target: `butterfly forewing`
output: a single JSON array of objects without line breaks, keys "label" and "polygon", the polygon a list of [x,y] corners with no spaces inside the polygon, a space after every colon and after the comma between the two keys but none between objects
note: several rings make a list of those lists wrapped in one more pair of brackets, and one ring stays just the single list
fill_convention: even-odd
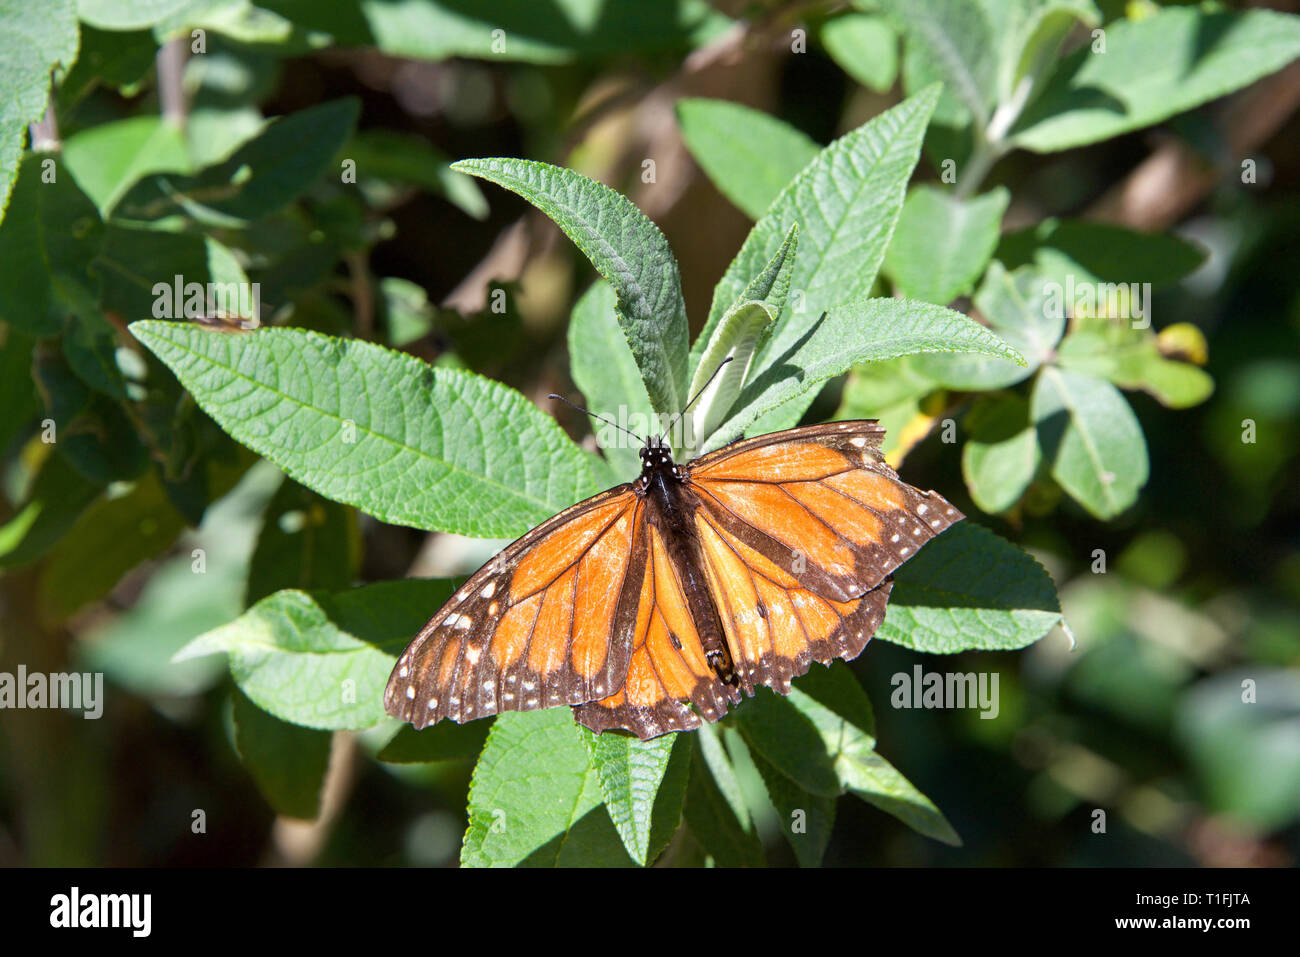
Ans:
[{"label": "butterfly forewing", "polygon": [[465,721],[502,712],[581,703],[605,696],[623,685],[630,657],[630,637],[640,596],[645,559],[645,546],[636,540],[641,504],[628,486],[622,486],[571,507],[516,541],[470,578],[430,620],[398,660],[385,691],[386,711],[421,728],[444,718]]},{"label": "butterfly forewing", "polygon": [[690,484],[711,520],[796,579],[802,586],[823,597],[845,602],[874,588],[930,539],[964,516],[937,493],[921,491],[901,481],[883,459],[879,447],[885,431],[873,421],[847,421],[787,430],[731,445],[689,464]]}]

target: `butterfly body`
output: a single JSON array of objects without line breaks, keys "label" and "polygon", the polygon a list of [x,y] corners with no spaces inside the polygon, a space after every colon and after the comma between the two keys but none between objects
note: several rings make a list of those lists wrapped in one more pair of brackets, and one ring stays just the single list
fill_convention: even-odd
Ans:
[{"label": "butterfly body", "polygon": [[[667,447],[660,443],[650,443],[642,452],[642,471],[634,486],[635,494],[644,501],[647,523],[660,531],[669,560],[678,571],[685,600],[694,622],[709,666],[726,685],[737,685],[733,662],[727,647],[722,621],[709,590],[695,518],[698,500],[689,487],[689,471],[674,462]],[[670,631],[670,639],[678,640]]]},{"label": "butterfly body", "polygon": [[513,543],[465,582],[400,655],[385,692],[386,711],[421,728],[446,718],[460,722],[506,711],[571,705],[578,722],[594,731],[627,730],[644,739],[718,720],[735,703],[764,684],[783,694],[815,662],[856,658],[883,619],[894,569],[962,515],[939,495],[907,486],[884,461],[880,451],[883,429],[868,419],[797,428],[737,442],[680,466],[660,438],[646,442],[639,478],[566,509]]}]

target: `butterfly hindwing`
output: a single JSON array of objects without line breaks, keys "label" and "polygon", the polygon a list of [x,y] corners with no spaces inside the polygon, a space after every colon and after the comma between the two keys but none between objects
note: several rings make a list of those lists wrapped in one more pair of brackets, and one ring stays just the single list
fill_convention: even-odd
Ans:
[{"label": "butterfly hindwing", "polygon": [[788,693],[791,679],[807,672],[813,660],[826,665],[835,658],[851,660],[861,652],[882,621],[893,578],[885,579],[859,597],[844,601],[824,597],[802,586],[795,576],[730,533],[703,509],[696,516],[709,586],[720,612],[740,686],[750,696],[757,685],[767,685],[782,693]]},{"label": "butterfly hindwing", "polygon": [[622,686],[630,659],[630,636],[637,611],[646,558],[645,548],[635,541],[642,506],[628,486],[621,486],[571,507],[516,541],[471,577],[432,618],[398,659],[385,692],[386,711],[420,729],[443,718],[465,721],[502,712],[580,703],[603,697]]}]

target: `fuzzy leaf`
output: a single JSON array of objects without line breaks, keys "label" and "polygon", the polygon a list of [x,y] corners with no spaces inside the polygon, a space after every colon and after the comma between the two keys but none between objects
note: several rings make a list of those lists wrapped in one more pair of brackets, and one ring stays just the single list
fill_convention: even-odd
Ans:
[{"label": "fuzzy leaf", "polygon": [[499,866],[632,866],[632,862],[604,806],[598,771],[592,766],[583,733],[566,707],[533,712],[510,712],[497,717],[474,772],[469,794],[468,823],[460,863],[472,867]]},{"label": "fuzzy leaf", "polygon": [[664,237],[656,225],[621,194],[578,173],[544,163],[511,159],[470,159],[452,164],[452,169],[485,179],[519,194],[554,220],[616,291],[620,324],[657,412],[673,415],[683,407],[687,375],[688,328],[677,263]]},{"label": "fuzzy leaf", "polygon": [[1060,609],[1052,579],[1037,561],[1006,540],[967,520],[955,525],[930,542],[895,572],[895,584],[878,637],[919,651],[947,654],[973,649],[1004,650],[1025,647],[1046,635],[1060,619]]},{"label": "fuzzy leaf", "polygon": [[1114,385],[1093,376],[1060,368],[1046,367],[1037,378],[1031,400],[1031,410],[1045,460],[1051,464],[1051,474],[1064,490],[1096,517],[1103,519],[1114,517],[1132,505],[1148,479],[1149,469],[1145,438],[1131,407]]},{"label": "fuzzy leaf", "polygon": [[385,522],[482,537],[515,537],[597,489],[585,457],[553,421],[511,388],[467,372],[430,367],[416,358],[361,341],[338,339],[296,329],[265,328],[239,335],[208,331],[192,324],[144,321],[131,324],[132,333],[171,368],[200,404],[229,434],[323,496],[358,507]]}]

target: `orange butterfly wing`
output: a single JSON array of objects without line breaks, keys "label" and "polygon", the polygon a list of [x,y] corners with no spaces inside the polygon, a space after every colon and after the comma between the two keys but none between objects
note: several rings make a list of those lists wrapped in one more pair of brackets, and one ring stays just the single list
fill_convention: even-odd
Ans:
[{"label": "orange butterfly wing", "polygon": [[[627,687],[604,699],[574,708],[578,722],[595,731],[624,727],[644,738],[718,719],[730,704],[762,683],[787,694],[791,679],[807,672],[812,662],[856,658],[883,620],[895,569],[927,541],[964,516],[939,495],[906,485],[884,462],[879,448],[884,431],[873,421],[851,421],[793,429],[734,444],[688,464],[689,482],[700,506],[694,517],[709,591],[720,616],[737,681],[729,687],[705,663],[695,626],[680,596],[681,586],[656,547],[647,570]],[[661,606],[677,610],[676,622]]]},{"label": "orange butterfly wing", "polygon": [[463,584],[425,626],[398,659],[385,690],[385,710],[420,729],[446,717],[461,722],[504,712],[587,702],[622,687],[628,669],[631,631],[639,608],[645,552],[634,540],[643,506],[626,484],[566,509],[510,545]]},{"label": "orange butterfly wing", "polygon": [[502,712],[572,704],[578,722],[594,731],[626,729],[644,739],[716,720],[760,684],[788,693],[791,679],[806,672],[813,661],[855,658],[882,622],[895,568],[962,515],[941,496],[906,485],[884,461],[879,448],[884,432],[874,421],[849,421],[787,430],[730,445],[686,465],[703,572],[734,669],[734,682],[724,682],[710,665],[686,596],[682,570],[673,563],[661,529],[645,519],[647,506],[627,484],[567,509],[514,543],[457,590],[399,658],[385,693],[386,711],[421,728],[445,717],[461,722]]}]

